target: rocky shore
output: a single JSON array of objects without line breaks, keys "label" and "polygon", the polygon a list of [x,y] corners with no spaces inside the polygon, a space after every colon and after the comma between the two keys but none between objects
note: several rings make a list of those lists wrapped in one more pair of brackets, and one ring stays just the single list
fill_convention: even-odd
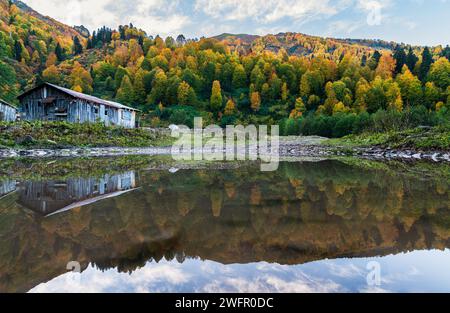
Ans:
[{"label": "rocky shore", "polygon": [[[322,158],[338,156],[351,156],[369,159],[382,160],[428,160],[434,162],[450,162],[450,151],[418,151],[409,149],[407,150],[385,149],[377,147],[367,148],[356,148],[350,149],[335,147],[324,145],[318,142],[302,142],[300,143],[288,140],[280,141],[279,153],[280,157]],[[0,149],[0,159],[25,157],[30,158],[91,157],[108,157],[134,155],[171,155],[171,147],[124,148],[120,147],[103,147],[101,148],[82,148],[60,149]]]},{"label": "rocky shore", "polygon": [[450,162],[450,151],[426,151],[407,149],[388,149],[376,147],[366,148],[351,148],[353,149],[316,145],[311,146],[295,145],[288,145],[284,146],[280,146],[280,156],[315,156],[319,157],[342,156],[350,156],[368,159],[379,160],[426,160],[436,162]]}]

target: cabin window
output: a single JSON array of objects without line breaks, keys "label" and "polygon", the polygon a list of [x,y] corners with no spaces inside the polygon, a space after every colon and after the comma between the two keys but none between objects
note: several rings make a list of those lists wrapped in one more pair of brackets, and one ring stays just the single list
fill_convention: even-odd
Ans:
[{"label": "cabin window", "polygon": [[56,116],[57,115],[67,115],[68,111],[68,108],[62,104],[60,103],[55,109]]},{"label": "cabin window", "polygon": [[122,111],[122,118],[123,120],[127,120],[127,121],[131,120],[132,114],[130,111]]},{"label": "cabin window", "polygon": [[94,114],[98,114],[99,112],[99,110],[98,106],[94,106],[93,108],[93,112]]},{"label": "cabin window", "polygon": [[105,116],[108,116],[108,110],[109,109],[105,108]]}]

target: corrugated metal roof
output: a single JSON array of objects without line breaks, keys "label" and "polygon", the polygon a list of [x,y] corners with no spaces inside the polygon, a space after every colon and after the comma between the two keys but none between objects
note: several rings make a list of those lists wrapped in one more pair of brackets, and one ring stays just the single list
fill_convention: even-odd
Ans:
[{"label": "corrugated metal roof", "polygon": [[[123,105],[119,103],[102,99],[92,96],[88,95],[78,92],[62,87],[49,83],[44,83],[43,85],[47,85],[52,87],[75,98],[81,99],[95,103],[99,104],[120,109],[124,109],[136,111],[140,111],[139,110]],[[27,91],[21,95],[20,94],[19,98],[38,88],[42,87],[43,86],[41,85]]]}]

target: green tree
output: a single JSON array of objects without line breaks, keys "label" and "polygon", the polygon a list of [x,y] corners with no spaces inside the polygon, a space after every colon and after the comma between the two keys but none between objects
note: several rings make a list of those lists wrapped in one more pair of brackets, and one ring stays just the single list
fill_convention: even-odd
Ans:
[{"label": "green tree", "polygon": [[393,56],[396,62],[395,70],[395,74],[401,73],[403,69],[403,67],[406,63],[407,59],[407,56],[403,48],[399,45],[398,45],[395,50]]},{"label": "green tree", "polygon": [[116,96],[116,98],[118,102],[130,105],[133,104],[135,96],[134,93],[133,87],[130,79],[128,75],[127,75],[123,77],[122,82],[119,89],[118,90]]},{"label": "green tree", "polygon": [[402,98],[404,103],[409,106],[414,105],[418,105],[422,103],[423,98],[422,85],[419,79],[411,73],[411,71],[406,67],[408,66],[404,66],[403,73],[397,76],[396,80],[401,90]]},{"label": "green tree", "polygon": [[371,70],[375,70],[378,66],[381,56],[380,52],[376,50],[370,59],[368,63],[368,65]]},{"label": "green tree", "polygon": [[135,101],[140,103],[144,103],[146,99],[147,93],[146,95],[145,81],[144,83],[145,76],[149,73],[141,68],[139,68],[135,75],[134,82],[133,86],[134,90]]},{"label": "green tree", "polygon": [[424,103],[427,108],[430,109],[434,108],[435,104],[439,101],[440,97],[441,94],[439,89],[437,88],[433,82],[428,82],[425,84],[424,93]]},{"label": "green tree", "polygon": [[16,60],[20,62],[22,59],[23,45],[20,41],[16,40],[14,44],[14,56]]},{"label": "green tree", "polygon": [[244,67],[240,64],[236,66],[233,73],[232,83],[233,87],[236,91],[236,89],[246,88],[247,86],[247,76]]},{"label": "green tree", "polygon": [[75,36],[73,39],[73,51],[74,55],[78,55],[82,53],[83,51],[83,47],[78,36]]},{"label": "green tree", "polygon": [[262,86],[265,82],[265,77],[259,66],[255,66],[251,73],[250,78],[251,83],[255,85],[256,90],[261,90]]},{"label": "green tree", "polygon": [[14,68],[5,63],[0,60],[0,98],[10,102],[15,102],[16,97],[18,92],[17,88],[16,75]]},{"label": "green tree", "polygon": [[323,93],[322,89],[324,82],[324,78],[320,71],[312,71],[308,70],[302,77],[301,79],[300,88],[300,95],[303,97],[308,97],[311,95],[319,95],[319,96]]},{"label": "green tree", "polygon": [[429,70],[428,80],[434,83],[435,85],[443,90],[447,89],[448,86],[450,86],[450,62],[447,58],[441,57],[432,65],[430,71]]},{"label": "green tree", "polygon": [[158,70],[153,81],[151,92],[147,100],[148,104],[157,104],[161,102],[166,103],[165,95],[167,88],[168,84],[168,80],[167,76],[164,71],[160,70]]},{"label": "green tree", "polygon": [[419,79],[423,82],[426,78],[431,67],[431,65],[433,61],[432,56],[428,47],[425,47],[422,54],[422,62],[420,66],[419,73]]},{"label": "green tree", "polygon": [[412,48],[413,47],[410,47],[408,53],[406,60],[406,64],[411,72],[414,72],[417,61],[418,63],[418,58],[415,54]]},{"label": "green tree", "polygon": [[183,81],[179,84],[178,88],[177,93],[178,104],[183,105],[191,105],[191,106],[195,105],[196,101],[196,96],[195,92],[191,86],[187,83]]},{"label": "green tree", "polygon": [[123,80],[124,76],[128,75],[128,74],[125,68],[121,66],[118,66],[114,75],[115,87],[116,89],[120,88],[121,84]]}]

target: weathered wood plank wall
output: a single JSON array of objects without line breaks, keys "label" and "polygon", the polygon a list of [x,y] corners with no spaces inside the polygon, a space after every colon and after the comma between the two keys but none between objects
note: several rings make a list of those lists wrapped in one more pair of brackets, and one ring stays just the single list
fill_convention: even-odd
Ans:
[{"label": "weathered wood plank wall", "polygon": [[7,179],[8,180],[0,180],[0,198],[8,194],[16,189],[16,181]]},{"label": "weathered wood plank wall", "polygon": [[0,102],[0,121],[2,121],[11,122],[16,120],[16,116],[17,110],[14,108],[8,105],[7,105],[1,101]]},{"label": "weathered wood plank wall", "polygon": [[34,211],[44,214],[50,214],[72,204],[85,200],[113,193],[113,192],[129,190],[136,187],[136,181],[135,172],[130,171],[124,173],[112,175],[107,174],[100,178],[72,178],[65,181],[49,181],[45,182],[37,181],[30,181],[20,184],[19,189],[19,203],[24,206]]},{"label": "weathered wood plank wall", "polygon": [[[109,127],[115,125],[130,128],[134,128],[136,124],[136,112],[117,108],[96,103],[92,103],[86,100],[74,98],[56,89],[44,85],[42,88],[37,89],[22,97],[21,102],[22,119],[30,121],[36,120],[51,121],[67,121],[73,123],[87,123],[102,122]],[[54,98],[53,102],[49,103],[44,103],[46,99],[51,99]]]}]

